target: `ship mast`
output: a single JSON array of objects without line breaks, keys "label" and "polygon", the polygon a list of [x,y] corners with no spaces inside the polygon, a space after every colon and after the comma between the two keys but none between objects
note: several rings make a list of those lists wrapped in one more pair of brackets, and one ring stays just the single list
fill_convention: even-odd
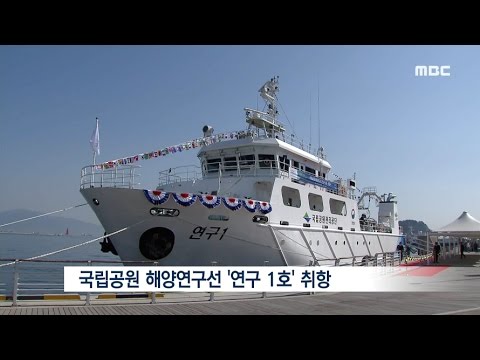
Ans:
[{"label": "ship mast", "polygon": [[260,95],[264,100],[267,106],[267,111],[265,112],[256,110],[249,108],[245,108],[246,116],[246,121],[249,125],[249,131],[253,127],[264,130],[266,137],[274,137],[279,133],[283,133],[285,129],[282,124],[277,121],[278,113],[277,99],[276,95],[279,90],[278,79],[280,78],[277,76],[272,78],[268,81],[259,89]]}]

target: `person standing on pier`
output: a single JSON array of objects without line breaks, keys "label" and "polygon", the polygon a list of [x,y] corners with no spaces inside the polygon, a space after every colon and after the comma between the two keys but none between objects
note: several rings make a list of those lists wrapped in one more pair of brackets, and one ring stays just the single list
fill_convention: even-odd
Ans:
[{"label": "person standing on pier", "polygon": [[440,246],[437,241],[436,243],[435,241],[434,250],[433,248],[434,252],[433,250],[434,256],[434,263],[438,263],[438,260],[440,252]]},{"label": "person standing on pier", "polygon": [[401,252],[400,253],[400,261],[404,260],[403,259],[403,254],[404,248],[402,243],[399,243],[397,246],[397,251]]},{"label": "person standing on pier", "polygon": [[465,247],[463,241],[460,241],[460,251],[461,259],[466,257],[464,253],[464,249]]}]

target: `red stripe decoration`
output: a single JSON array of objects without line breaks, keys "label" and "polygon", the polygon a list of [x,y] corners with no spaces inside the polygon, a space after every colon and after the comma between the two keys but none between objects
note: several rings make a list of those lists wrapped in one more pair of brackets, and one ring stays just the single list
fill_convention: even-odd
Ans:
[{"label": "red stripe decoration", "polygon": [[234,210],[238,210],[242,205],[242,201],[237,198],[222,198],[224,205],[231,210],[236,211]]},{"label": "red stripe decoration", "polygon": [[144,190],[144,193],[146,197],[152,204],[157,205],[163,204],[163,203],[167,201],[169,197],[169,193],[167,192],[155,190]]},{"label": "red stripe decoration", "polygon": [[189,193],[183,193],[179,194],[175,193],[172,193],[174,200],[179,204],[186,207],[192,205],[195,201],[197,197],[197,195]]},{"label": "red stripe decoration", "polygon": [[220,203],[220,198],[214,195],[207,194],[205,195],[200,195],[199,198],[200,202],[205,206],[208,208],[213,208],[217,207]]},{"label": "red stripe decoration", "polygon": [[250,199],[246,199],[242,201],[245,208],[246,209],[250,212],[254,213],[257,209],[257,201]]},{"label": "red stripe decoration", "polygon": [[260,213],[261,211],[264,214],[266,214],[272,211],[272,209],[271,205],[267,202],[259,202]]}]

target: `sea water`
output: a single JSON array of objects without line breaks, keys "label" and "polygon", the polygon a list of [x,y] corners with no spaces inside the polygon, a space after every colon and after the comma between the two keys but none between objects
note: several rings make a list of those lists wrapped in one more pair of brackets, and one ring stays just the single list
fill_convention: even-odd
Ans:
[{"label": "sea water", "polygon": [[[19,295],[32,295],[63,292],[63,266],[86,266],[88,260],[97,261],[120,261],[119,257],[109,253],[103,253],[100,249],[99,240],[76,248],[38,259],[40,260],[83,260],[83,263],[20,262],[16,265],[19,275]],[[1,266],[11,261],[2,261],[1,259],[24,259],[48,253],[86,242],[100,236],[67,236],[23,235],[19,235],[0,232],[0,295],[12,295],[14,272],[14,265]],[[91,265],[107,265],[95,262]],[[107,264],[111,266],[118,264]]]}]

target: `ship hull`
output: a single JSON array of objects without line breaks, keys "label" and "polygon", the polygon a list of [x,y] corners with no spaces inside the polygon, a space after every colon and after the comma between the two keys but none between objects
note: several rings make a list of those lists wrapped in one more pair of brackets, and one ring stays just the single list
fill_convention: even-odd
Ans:
[{"label": "ship hull", "polygon": [[[161,203],[153,201],[144,190],[119,188],[85,188],[80,191],[95,213],[107,233],[124,230],[109,238],[122,261],[156,261],[158,265],[175,266],[227,265],[232,266],[284,265],[297,266],[316,264],[330,265],[351,263],[353,258],[372,257],[379,253],[394,252],[400,239],[399,235],[379,233],[353,232],[284,225],[277,223],[252,221],[254,217],[274,217],[275,208],[270,213],[266,213],[257,206],[253,212],[242,205],[237,209],[231,204],[227,205],[220,199],[216,206],[210,207],[201,202],[199,196],[194,197],[194,201],[188,204],[177,201],[171,193]],[[177,216],[166,216],[152,215],[152,209],[165,209],[175,212]]]}]

